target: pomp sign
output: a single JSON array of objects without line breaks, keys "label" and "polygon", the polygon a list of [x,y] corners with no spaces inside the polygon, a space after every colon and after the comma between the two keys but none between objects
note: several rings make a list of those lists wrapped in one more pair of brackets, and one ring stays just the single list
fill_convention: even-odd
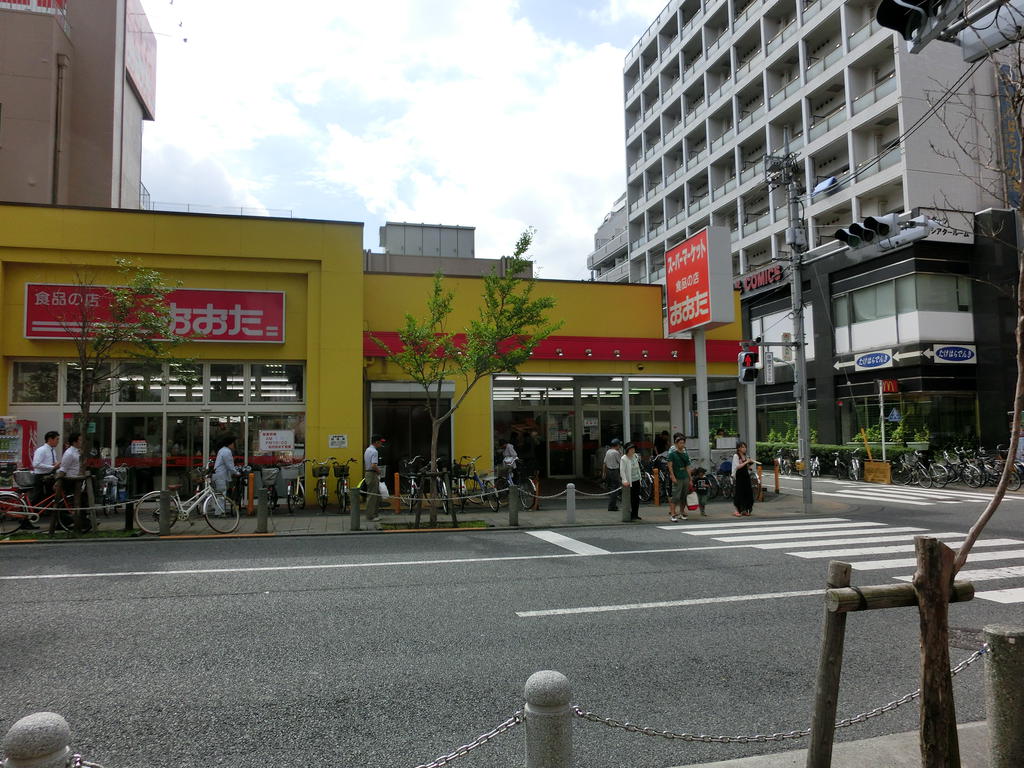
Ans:
[{"label": "pomp sign", "polygon": [[[199,289],[177,289],[166,295],[171,319],[171,332],[197,342],[245,342],[284,343],[285,297],[284,292]],[[86,318],[90,323],[110,321],[111,290],[105,286],[92,286],[30,283],[26,285],[24,338],[63,340],[76,338]]]},{"label": "pomp sign", "polygon": [[704,327],[715,326],[732,322],[734,317],[731,278],[730,238],[728,230],[721,227],[709,227],[668,251],[665,258],[668,320],[667,327],[669,335]]}]

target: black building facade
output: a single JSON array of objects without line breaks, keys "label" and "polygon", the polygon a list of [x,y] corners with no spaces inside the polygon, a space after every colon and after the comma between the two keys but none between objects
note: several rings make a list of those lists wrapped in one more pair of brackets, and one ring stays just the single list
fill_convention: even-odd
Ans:
[{"label": "black building facade", "polygon": [[[1019,233],[1018,219],[1014,211],[988,210],[974,216],[973,243],[919,241],[901,249],[867,258],[848,249],[806,265],[803,272],[812,440],[819,443],[844,443],[858,438],[862,428],[875,437],[883,415],[888,438],[939,443],[977,441],[988,446],[1006,442],[1016,374],[1014,336]],[[762,337],[767,342],[791,339],[792,319],[788,274],[780,283],[775,264],[741,278],[743,322],[748,338]],[[791,365],[775,364],[773,385],[763,370],[756,389],[758,440],[792,434],[797,422]],[[736,428],[738,385],[713,387],[710,396],[710,424]],[[882,410],[879,406],[879,380],[887,381]],[[783,356],[782,347],[770,347],[778,362]]]}]

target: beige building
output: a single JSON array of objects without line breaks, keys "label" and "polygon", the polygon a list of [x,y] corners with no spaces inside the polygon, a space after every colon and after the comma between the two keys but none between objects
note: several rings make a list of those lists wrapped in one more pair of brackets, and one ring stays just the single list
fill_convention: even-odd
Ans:
[{"label": "beige building", "polygon": [[0,201],[139,209],[142,195],[141,168],[143,121],[154,119],[156,42],[139,0],[0,0]]}]

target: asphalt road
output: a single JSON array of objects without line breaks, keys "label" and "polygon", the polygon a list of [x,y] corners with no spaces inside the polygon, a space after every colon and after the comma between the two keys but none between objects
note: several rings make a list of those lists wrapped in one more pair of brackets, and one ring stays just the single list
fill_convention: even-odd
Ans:
[{"label": "asphalt road", "polygon": [[[691,520],[689,529],[668,530],[652,525],[560,529],[561,534],[611,554],[580,554],[522,531],[330,536],[208,541],[107,541],[0,548],[3,656],[0,662],[0,731],[33,710],[57,710],[71,721],[78,751],[110,768],[270,764],[282,766],[414,767],[467,742],[521,708],[523,683],[537,669],[556,669],[569,676],[575,703],[603,715],[660,728],[721,735],[785,731],[808,726],[822,615],[820,595],[763,596],[821,589],[827,561],[694,534],[703,523]],[[853,614],[848,625],[840,717],[873,708],[918,687],[917,616],[912,608]],[[684,765],[803,745],[706,745],[664,741],[577,720],[575,726],[578,764],[592,767]],[[844,519],[945,532],[967,531],[982,501],[921,506],[856,500],[859,505]],[[956,661],[980,644],[973,632],[992,622],[1024,624],[1024,605],[977,600],[951,607]],[[459,767],[522,765],[522,728],[500,736],[456,763]],[[982,665],[977,663],[955,681],[959,721],[984,718]],[[918,720],[914,704],[842,732],[842,740],[915,729]],[[985,537],[1020,537],[1024,501],[1006,505]],[[854,571],[856,584],[888,583],[911,570]],[[593,612],[529,614],[585,607]]]}]

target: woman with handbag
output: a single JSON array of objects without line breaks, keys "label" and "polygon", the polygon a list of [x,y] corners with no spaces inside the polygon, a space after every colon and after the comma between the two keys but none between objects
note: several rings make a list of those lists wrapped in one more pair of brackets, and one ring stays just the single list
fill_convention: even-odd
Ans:
[{"label": "woman with handbag", "polygon": [[641,475],[640,460],[636,450],[636,445],[632,442],[627,442],[624,447],[624,453],[620,460],[620,475],[624,496],[628,489],[631,507],[631,515],[630,520],[640,520],[639,512],[640,498],[640,485]]},{"label": "woman with handbag", "polygon": [[737,444],[736,453],[733,457],[731,470],[734,482],[734,504],[735,510],[732,516],[750,516],[754,502],[752,481],[748,469],[757,463],[747,456],[747,445],[744,441]]}]

